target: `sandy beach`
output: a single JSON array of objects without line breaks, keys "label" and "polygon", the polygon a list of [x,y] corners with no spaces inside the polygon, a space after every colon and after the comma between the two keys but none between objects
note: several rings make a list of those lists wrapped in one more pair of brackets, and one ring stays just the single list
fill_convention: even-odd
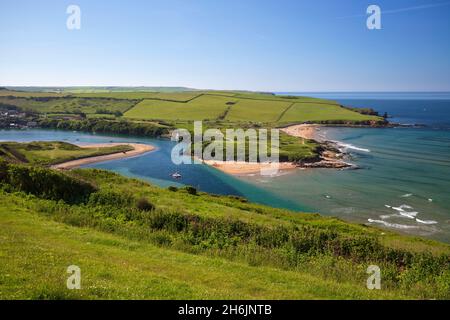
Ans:
[{"label": "sandy beach", "polygon": [[132,143],[103,143],[101,144],[80,144],[77,146],[84,148],[96,148],[111,147],[120,145],[124,145],[131,146],[134,150],[129,151],[110,154],[106,155],[84,158],[70,161],[50,166],[54,169],[67,170],[72,169],[83,165],[100,162],[125,158],[137,156],[146,153],[155,149],[153,146],[144,144]]},{"label": "sandy beach", "polygon": [[288,127],[282,128],[279,130],[289,135],[302,138],[305,139],[313,139],[318,140],[317,133],[317,131],[320,126],[321,125],[313,124],[301,124],[297,125],[293,125]]},{"label": "sandy beach", "polygon": [[[263,163],[247,162],[237,161],[231,162],[209,160],[205,160],[204,163],[224,172],[229,174],[236,175],[261,174],[270,174],[273,170],[277,168],[277,163]],[[278,163],[278,170],[289,170],[297,168],[296,164],[289,162]]]}]

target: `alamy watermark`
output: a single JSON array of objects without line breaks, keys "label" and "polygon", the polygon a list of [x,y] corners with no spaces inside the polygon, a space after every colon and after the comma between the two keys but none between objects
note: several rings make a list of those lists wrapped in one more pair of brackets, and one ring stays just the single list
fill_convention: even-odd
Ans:
[{"label": "alamy watermark", "polygon": [[370,5],[367,9],[367,13],[369,16],[366,21],[366,25],[369,30],[380,30],[381,28],[381,8],[377,5]]},{"label": "alamy watermark", "polygon": [[67,289],[72,290],[77,289],[77,290],[81,289],[81,270],[78,266],[74,265],[70,265],[67,269],[67,273],[71,275],[67,278],[67,279],[66,283]]},{"label": "alamy watermark", "polygon": [[366,273],[370,275],[367,279],[366,285],[368,290],[375,290],[373,289],[380,290],[381,288],[381,271],[379,266],[375,265],[371,265],[367,268]]},{"label": "alamy watermark", "polygon": [[67,18],[66,22],[66,26],[68,30],[80,30],[81,28],[81,10],[79,6],[77,5],[69,5],[66,10],[66,12],[69,16]]}]

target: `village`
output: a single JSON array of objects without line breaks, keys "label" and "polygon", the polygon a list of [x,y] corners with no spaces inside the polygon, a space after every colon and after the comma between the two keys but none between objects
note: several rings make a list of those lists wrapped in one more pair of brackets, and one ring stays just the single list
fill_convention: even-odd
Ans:
[{"label": "village", "polygon": [[3,108],[2,109],[0,105],[0,128],[22,129],[33,128],[37,127],[37,123],[34,116],[25,112],[15,109]]}]

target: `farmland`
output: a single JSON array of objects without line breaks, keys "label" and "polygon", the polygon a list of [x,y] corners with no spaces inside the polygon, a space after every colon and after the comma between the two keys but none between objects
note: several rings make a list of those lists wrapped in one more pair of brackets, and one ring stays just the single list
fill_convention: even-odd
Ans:
[{"label": "farmland", "polygon": [[364,121],[370,119],[375,119],[375,117],[365,115],[345,109],[336,104],[324,104],[316,105],[309,103],[294,103],[282,116],[279,121],[283,123],[296,122],[318,122],[327,121],[331,122],[336,121]]},{"label": "farmland", "polygon": [[199,90],[171,92],[163,91],[159,92],[149,91],[80,91],[65,91],[61,93],[0,90],[0,105],[15,106],[22,110],[48,114],[83,113],[91,117],[114,116],[134,121],[141,120],[154,120],[174,122],[202,120],[217,121],[224,124],[251,123],[265,124],[269,126],[275,126],[296,123],[311,122],[333,124],[358,124],[383,123],[383,118],[344,108],[334,101],[305,97],[241,91],[203,91]]},{"label": "farmland", "polygon": [[164,120],[174,121],[181,120],[218,120],[226,122],[255,122],[277,124],[327,121],[331,123],[340,121],[349,122],[382,121],[380,117],[369,115],[365,115],[344,108],[332,101],[311,98],[299,97],[282,98],[278,96],[264,94],[222,93],[218,94],[214,93],[204,93],[187,102],[158,101],[149,99],[145,99],[125,113],[125,117],[133,119]]},{"label": "farmland", "polygon": [[137,102],[134,100],[122,100],[107,98],[103,99],[95,98],[63,97],[15,97],[8,96],[4,97],[0,97],[0,105],[13,106],[25,111],[40,113],[47,113],[51,114],[66,113],[104,114],[122,113],[134,106]]},{"label": "farmland", "polygon": [[142,101],[126,113],[124,117],[136,119],[141,119],[178,120],[195,120],[216,119],[222,115],[226,111],[228,107],[227,103],[236,103],[236,99],[226,97],[203,95],[187,103],[183,103],[167,101],[147,100]]},{"label": "farmland", "polygon": [[289,102],[274,101],[266,100],[262,100],[240,99],[239,102],[232,106],[226,118],[227,120],[238,121],[247,121],[272,122],[276,122],[280,115],[285,110],[290,106]]},{"label": "farmland", "polygon": [[73,96],[87,98],[103,98],[126,99],[139,99],[137,100],[148,99],[165,101],[186,102],[197,97],[202,93],[198,92],[108,92],[106,93],[78,93],[72,94]]},{"label": "farmland", "polygon": [[187,102],[158,101],[151,99],[145,99],[125,113],[125,117],[133,119],[162,120],[176,121],[181,120],[220,120],[226,122],[256,122],[276,124],[309,122],[334,121],[381,121],[380,117],[369,115],[364,115],[344,108],[332,101],[301,97],[292,97],[284,98],[277,96],[265,94],[248,94],[240,93],[212,92],[202,94]]}]

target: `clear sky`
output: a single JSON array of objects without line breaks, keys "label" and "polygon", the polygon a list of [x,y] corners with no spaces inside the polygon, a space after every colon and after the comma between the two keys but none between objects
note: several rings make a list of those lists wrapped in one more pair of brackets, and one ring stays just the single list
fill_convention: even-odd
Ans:
[{"label": "clear sky", "polygon": [[[412,0],[275,0],[86,0],[0,0],[0,86],[70,86],[74,85],[101,86],[185,86],[195,88],[260,90],[269,91],[450,91],[450,1]],[[371,4],[378,4],[382,10],[382,30],[368,30],[366,26],[366,9]],[[71,3],[81,7],[81,29],[69,31],[66,26],[66,9]]]}]

